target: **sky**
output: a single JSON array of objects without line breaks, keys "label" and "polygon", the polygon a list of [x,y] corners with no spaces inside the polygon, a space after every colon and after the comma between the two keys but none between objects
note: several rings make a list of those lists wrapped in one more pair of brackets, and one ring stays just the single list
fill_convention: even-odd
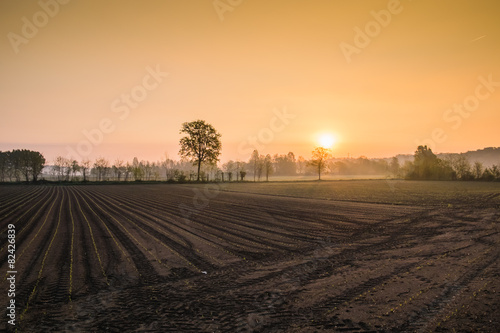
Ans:
[{"label": "sky", "polygon": [[320,136],[327,134],[335,139],[332,149],[334,157],[385,157],[413,153],[418,145],[426,144],[436,152],[461,152],[500,145],[500,19],[500,1],[423,0],[355,1],[311,0],[156,0],[142,1],[120,0],[0,1],[0,150],[29,149],[41,151],[49,163],[59,155],[81,160],[104,156],[110,160],[160,160],[166,155],[178,160],[181,123],[201,119],[213,125],[222,135],[222,160],[248,160],[254,148],[262,154],[285,154],[291,151],[308,159],[314,147],[321,145]]}]

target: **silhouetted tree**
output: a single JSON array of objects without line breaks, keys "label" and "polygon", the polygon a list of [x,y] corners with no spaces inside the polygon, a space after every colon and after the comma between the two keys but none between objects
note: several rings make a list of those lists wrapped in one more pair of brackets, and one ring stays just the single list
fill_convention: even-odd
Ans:
[{"label": "silhouetted tree", "polygon": [[94,169],[96,170],[97,174],[98,181],[100,181],[104,180],[104,178],[109,168],[109,162],[104,157],[100,157],[98,158],[97,158],[94,164]]},{"label": "silhouetted tree", "polygon": [[76,173],[80,171],[81,168],[76,160],[73,160],[71,163],[71,169],[72,175],[72,179],[76,179],[75,178]]},{"label": "silhouetted tree", "polygon": [[260,155],[258,158],[257,165],[257,176],[259,181],[260,181],[263,173],[265,169],[265,157],[264,155]]},{"label": "silhouetted tree", "polygon": [[492,174],[495,178],[495,179],[500,180],[500,167],[497,165],[493,165],[490,169]]},{"label": "silhouetted tree", "polygon": [[45,165],[45,159],[41,153],[25,149],[15,150],[4,152],[0,152],[0,181],[4,181],[8,177],[11,182],[14,176],[16,181],[21,181],[22,176],[28,183],[31,179],[35,183],[38,179],[38,177]]},{"label": "silhouetted tree", "polygon": [[0,150],[0,182],[4,182],[6,178],[9,166],[9,159],[8,152],[1,152]]},{"label": "silhouetted tree", "polygon": [[259,154],[257,150],[254,150],[252,153],[249,163],[252,164],[253,168],[253,173],[254,183],[256,180],[257,173],[259,162]]},{"label": "silhouetted tree", "polygon": [[28,169],[29,168],[31,172],[33,182],[37,182],[38,178],[38,177],[42,171],[45,165],[46,161],[44,157],[40,152],[34,151],[28,151],[29,153],[29,157],[28,161],[29,165]]},{"label": "silhouetted tree", "polygon": [[24,150],[12,150],[11,154],[12,164],[13,165],[17,175],[16,177],[19,181],[22,175],[23,176],[24,176],[27,183],[29,180],[29,167],[28,169],[29,161],[29,155],[28,151],[23,149]]},{"label": "silhouetted tree", "polygon": [[189,159],[194,165],[197,165],[197,181],[200,181],[200,169],[202,163],[218,163],[221,150],[221,134],[216,131],[214,127],[203,120],[196,120],[196,121],[183,123],[179,134],[187,134],[187,136],[182,137],[180,140],[180,147],[179,154],[181,157]]},{"label": "silhouetted tree", "polygon": [[141,181],[143,176],[143,171],[141,167],[141,165],[136,157],[133,158],[132,167],[132,173],[135,181]]},{"label": "silhouetted tree", "polygon": [[431,149],[426,146],[419,146],[415,152],[413,162],[410,166],[409,172],[407,173],[406,178],[411,179],[420,179],[424,180],[437,179],[456,179],[456,172],[454,171],[450,162],[440,159],[433,153]]},{"label": "silhouetted tree", "polygon": [[[227,173],[228,177],[228,181],[231,182],[234,169],[235,169],[235,162],[231,160],[227,161],[229,162],[224,163],[222,167],[225,172]],[[236,178],[238,178],[238,174],[236,174]]]},{"label": "silhouetted tree", "polygon": [[496,177],[495,176],[492,170],[492,168],[485,168],[481,176],[481,179],[487,181],[494,181]]},{"label": "silhouetted tree", "polygon": [[124,181],[128,181],[129,180],[129,176],[132,172],[133,174],[133,166],[128,162],[126,162],[126,164],[124,168],[125,171],[124,172],[125,174]]},{"label": "silhouetted tree", "polygon": [[483,164],[480,162],[475,162],[473,166],[473,172],[475,179],[481,179],[483,174],[484,168],[483,169]]},{"label": "silhouetted tree", "polygon": [[86,176],[87,171],[90,169],[91,161],[87,159],[81,161],[81,169],[83,176],[83,182],[85,182],[87,181]]},{"label": "silhouetted tree", "polygon": [[151,177],[153,169],[153,168],[152,164],[148,161],[141,161],[141,166],[144,171],[144,174],[147,181],[149,181]]},{"label": "silhouetted tree", "polygon": [[410,178],[417,179],[432,179],[433,174],[438,160],[437,156],[433,153],[431,149],[426,146],[419,146],[415,152],[414,157],[414,167],[413,174]]},{"label": "silhouetted tree", "polygon": [[272,159],[270,154],[267,154],[264,159],[264,168],[266,176],[266,181],[269,181],[269,176],[273,171],[273,166]]},{"label": "silhouetted tree", "polygon": [[57,175],[57,177],[58,181],[59,181],[63,180],[63,176],[65,173],[64,166],[65,168],[65,158],[61,156],[57,156],[54,161],[54,170]]},{"label": "silhouetted tree", "polygon": [[325,169],[326,166],[326,162],[331,156],[330,150],[322,147],[316,147],[312,153],[312,160],[310,161],[310,165],[314,166],[317,170],[318,174],[318,180],[321,180],[321,171]]},{"label": "silhouetted tree", "polygon": [[17,155],[17,162],[22,174],[24,174],[26,181],[30,181],[30,175],[33,181],[33,182],[37,182],[38,176],[41,172],[45,164],[45,159],[42,154],[36,151],[27,150],[23,149],[21,150],[13,150],[12,153]]},{"label": "silhouetted tree", "polygon": [[[244,171],[245,167],[245,163],[240,161],[236,161],[234,164],[236,177],[236,181],[238,181],[238,180],[241,175],[241,171]],[[246,176],[246,173],[245,174]]]},{"label": "silhouetted tree", "polygon": [[120,159],[116,159],[114,164],[112,167],[113,172],[118,181],[122,180],[121,179],[121,176],[124,171],[124,161]]},{"label": "silhouetted tree", "polygon": [[448,158],[449,162],[455,173],[457,178],[461,180],[470,180],[473,178],[471,165],[466,156],[462,154],[460,154],[460,155]]},{"label": "silhouetted tree", "polygon": [[72,160],[69,158],[65,158],[63,161],[63,169],[65,174],[63,175],[65,176],[64,179],[66,181],[70,181],[70,175],[72,171]]}]

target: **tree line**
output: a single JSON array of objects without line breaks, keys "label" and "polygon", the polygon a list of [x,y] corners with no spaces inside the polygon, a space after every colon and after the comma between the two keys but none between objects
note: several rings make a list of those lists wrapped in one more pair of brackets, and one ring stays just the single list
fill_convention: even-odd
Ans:
[{"label": "tree line", "polygon": [[419,146],[414,154],[414,160],[405,162],[403,166],[395,166],[394,171],[397,176],[403,176],[407,179],[420,180],[473,180],[496,181],[500,181],[500,165],[495,164],[489,167],[485,167],[482,163],[477,161],[472,164],[463,154],[455,155],[449,155],[443,158],[439,158],[433,153],[431,149],[426,146]]},{"label": "tree line", "polygon": [[46,162],[42,154],[38,152],[25,149],[15,150],[2,152],[0,150],[0,182],[11,181],[15,181],[19,182],[23,180],[27,182],[31,181],[36,182]]},{"label": "tree line", "polygon": [[[163,160],[153,162],[133,159],[130,163],[117,158],[112,165],[105,157],[99,157],[93,161],[86,159],[79,161],[69,158],[58,156],[50,167],[49,172],[53,179],[60,181],[154,181],[163,180],[180,182],[189,181],[239,181],[250,180],[257,181],[268,180],[271,175],[280,176],[317,175],[319,180],[324,173],[351,175],[389,174],[397,178],[429,180],[500,180],[500,166],[484,167],[479,161],[471,164],[464,155],[452,155],[440,159],[426,146],[418,146],[412,161],[406,161],[402,166],[396,156],[389,161],[385,159],[369,159],[363,156],[355,159],[334,159],[331,150],[317,146],[312,152],[309,161],[302,156],[296,158],[293,152],[281,155],[259,154],[258,150],[254,150],[247,161],[231,160],[221,165],[219,159],[221,151],[221,134],[211,125],[202,120],[182,124],[180,134],[184,135],[180,140],[180,161],[172,160],[166,154]],[[45,159],[41,153],[24,149],[5,152],[0,152],[0,181],[37,181],[45,163]]]},{"label": "tree line", "polygon": [[[292,151],[286,154],[262,155],[256,149],[246,161],[230,160],[224,163],[200,163],[199,181],[268,181],[271,176],[321,176],[325,174],[346,175],[390,175],[396,178],[423,180],[482,180],[489,181],[500,180],[500,166],[485,167],[479,162],[470,162],[464,155],[454,155],[441,159],[435,156],[430,149],[422,147],[417,150],[413,160],[401,164],[396,156],[389,161],[382,159],[370,159],[366,157],[334,159],[331,154],[323,157],[316,155],[307,160],[302,156],[296,157]],[[155,161],[139,160],[136,156],[131,162],[118,159],[111,161],[102,156],[92,160],[86,159],[79,161],[61,156],[56,157],[45,170],[42,176],[52,180],[61,181],[166,181],[176,182],[193,181],[198,180],[197,166],[188,160],[174,160],[165,155],[162,159]],[[26,158],[20,158],[20,153],[0,152],[0,181],[28,181],[37,180],[43,167],[41,162],[34,169],[22,161]],[[35,152],[39,159],[45,165],[45,160],[40,153]]]},{"label": "tree line", "polygon": [[255,149],[247,161],[230,160],[222,164],[218,163],[200,163],[200,170],[198,179],[198,163],[194,164],[189,160],[173,160],[166,155],[161,161],[140,161],[136,158],[129,162],[117,159],[113,163],[102,157],[97,158],[93,161],[85,160],[80,162],[62,157],[56,158],[50,172],[52,179],[63,181],[156,181],[164,180],[174,182],[193,181],[221,181],[228,182],[245,180],[250,181],[268,181],[271,176],[315,176],[319,178],[325,174],[346,175],[389,175],[396,178],[412,180],[469,180],[500,181],[500,167],[496,165],[485,167],[479,162],[471,162],[463,155],[452,155],[440,159],[428,147],[421,146],[416,149],[413,160],[400,163],[397,157],[390,159],[370,159],[366,157],[334,159],[329,151],[323,148],[315,150],[310,159],[306,159],[302,156],[296,157],[292,151],[286,154],[262,155]]}]

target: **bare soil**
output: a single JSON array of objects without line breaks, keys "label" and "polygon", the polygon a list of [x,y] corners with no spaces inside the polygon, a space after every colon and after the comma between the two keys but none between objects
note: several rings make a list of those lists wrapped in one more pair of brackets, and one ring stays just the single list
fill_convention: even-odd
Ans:
[{"label": "bare soil", "polygon": [[0,321],[0,330],[16,330],[22,332],[126,332],[130,331],[167,332],[425,332],[496,332],[500,326],[500,245],[500,212],[497,199],[500,192],[479,193],[475,196],[457,194],[446,198],[446,205],[422,205],[423,197],[393,204],[345,200],[330,200],[249,193],[214,184],[200,185],[0,186],[0,266],[3,277],[0,284],[0,303],[4,309],[8,303],[7,225],[16,225],[16,327]]}]

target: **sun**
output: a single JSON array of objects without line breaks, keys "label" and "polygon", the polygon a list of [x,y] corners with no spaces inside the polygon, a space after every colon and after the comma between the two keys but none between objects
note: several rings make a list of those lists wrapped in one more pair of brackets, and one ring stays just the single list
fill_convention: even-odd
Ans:
[{"label": "sun", "polygon": [[332,134],[326,133],[325,134],[321,134],[318,138],[318,143],[319,143],[321,147],[329,149],[330,148],[335,144],[335,138]]}]

